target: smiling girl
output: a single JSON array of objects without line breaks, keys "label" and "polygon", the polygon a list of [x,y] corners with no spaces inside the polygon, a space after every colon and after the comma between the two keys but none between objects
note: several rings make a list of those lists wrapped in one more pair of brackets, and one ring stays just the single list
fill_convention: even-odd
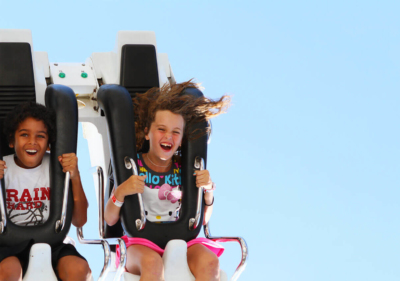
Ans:
[{"label": "smiling girl", "polygon": [[[107,203],[105,214],[105,220],[111,226],[118,221],[125,196],[138,193],[142,193],[147,220],[154,222],[176,221],[179,216],[181,192],[180,157],[180,147],[184,138],[192,138],[200,136],[198,132],[189,132],[186,125],[190,123],[203,122],[224,112],[229,105],[230,101],[228,96],[224,96],[215,101],[202,97],[198,97],[191,95],[181,95],[186,88],[197,88],[196,84],[189,81],[184,83],[172,85],[166,85],[161,88],[153,88],[143,94],[139,94],[134,98],[136,141],[138,151],[143,151],[138,156],[139,175],[131,177],[113,190],[112,196]],[[141,275],[141,280],[164,280],[162,255],[165,250],[146,239],[123,236],[127,247],[127,260],[126,267],[127,271],[137,275]],[[189,268],[197,280],[219,280],[219,264],[218,257],[223,253],[223,247],[213,241],[202,238],[197,238],[187,243],[188,249],[187,255]],[[213,190],[216,188],[212,181],[208,169],[194,172],[197,187],[203,187],[205,191],[204,199],[205,203],[204,215],[206,224],[210,217],[214,200]]]}]

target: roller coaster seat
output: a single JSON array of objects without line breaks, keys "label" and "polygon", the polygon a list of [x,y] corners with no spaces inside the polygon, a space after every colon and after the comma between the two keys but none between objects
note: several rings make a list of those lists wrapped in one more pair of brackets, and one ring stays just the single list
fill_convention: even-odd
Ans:
[{"label": "roller coaster seat", "polygon": [[[40,248],[38,253],[47,253],[46,246],[42,247],[40,243],[45,243],[49,245],[57,245],[63,242],[69,230],[71,224],[73,203],[72,193],[66,198],[67,208],[64,219],[62,219],[62,209],[64,194],[64,182],[65,176],[56,156],[69,152],[76,152],[78,121],[77,107],[75,95],[70,88],[59,85],[52,85],[46,88],[42,86],[45,85],[44,73],[40,73],[40,67],[35,69],[35,65],[31,34],[30,30],[0,30],[0,37],[0,158],[15,152],[9,147],[6,137],[3,133],[3,122],[6,115],[18,104],[29,101],[36,101],[43,104],[57,112],[55,121],[57,129],[56,141],[51,143],[50,168],[50,185],[51,189],[50,200],[50,212],[48,220],[43,225],[30,226],[28,232],[26,227],[15,225],[6,218],[5,197],[4,179],[1,180],[2,205],[4,211],[1,223],[3,227],[0,231],[0,246],[12,246],[32,238],[35,243],[39,243],[37,247],[32,247],[33,252],[36,248]],[[57,227],[57,222],[64,221],[63,228]]]}]

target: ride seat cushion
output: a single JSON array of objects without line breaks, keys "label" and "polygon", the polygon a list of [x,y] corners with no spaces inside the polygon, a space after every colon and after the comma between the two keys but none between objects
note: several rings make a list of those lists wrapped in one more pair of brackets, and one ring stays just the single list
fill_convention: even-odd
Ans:
[{"label": "ride seat cushion", "polygon": [[[33,244],[33,240],[29,240],[10,247],[6,246],[0,247],[0,262],[6,258],[13,256],[17,257],[21,264],[23,272],[23,276],[25,274],[28,268],[30,250]],[[60,245],[52,247],[51,252],[52,256],[51,258],[53,270],[54,270],[57,276],[58,276],[56,269],[59,259],[66,256],[76,256],[85,260],[87,260],[81,255],[79,253],[73,245],[69,244],[60,244]]]}]

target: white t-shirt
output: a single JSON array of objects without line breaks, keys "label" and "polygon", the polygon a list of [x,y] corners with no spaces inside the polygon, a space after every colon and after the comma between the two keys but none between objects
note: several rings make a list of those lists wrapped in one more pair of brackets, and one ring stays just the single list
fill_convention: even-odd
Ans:
[{"label": "white t-shirt", "polygon": [[23,226],[32,226],[42,224],[48,220],[50,208],[50,179],[49,174],[50,154],[45,153],[41,165],[35,168],[27,169],[19,167],[15,162],[14,155],[5,156],[3,159],[6,163],[7,169],[5,169],[4,179],[6,190],[6,206],[8,219],[15,224]]},{"label": "white t-shirt", "polygon": [[176,221],[179,216],[181,193],[180,189],[181,181],[181,168],[179,164],[175,162],[172,165],[171,169],[165,173],[157,173],[148,168],[143,159],[141,153],[138,154],[139,176],[146,175],[144,191],[142,195],[146,217],[149,221],[153,222]]}]

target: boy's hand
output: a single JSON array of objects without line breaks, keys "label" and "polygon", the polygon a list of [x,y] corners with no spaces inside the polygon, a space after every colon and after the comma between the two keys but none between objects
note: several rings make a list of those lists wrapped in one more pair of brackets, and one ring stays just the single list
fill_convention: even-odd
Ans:
[{"label": "boy's hand", "polygon": [[78,159],[75,153],[69,153],[65,154],[62,154],[62,155],[58,157],[58,159],[63,169],[63,172],[66,173],[67,171],[70,172],[70,179],[72,180],[79,176],[78,163]]},{"label": "boy's hand", "polygon": [[124,202],[124,197],[130,195],[144,192],[145,180],[147,176],[146,175],[140,176],[136,176],[132,175],[116,189],[115,193],[115,197],[120,201]]},{"label": "boy's hand", "polygon": [[1,180],[4,176],[4,169],[7,169],[6,162],[1,160],[0,161],[0,178]]},{"label": "boy's hand", "polygon": [[199,187],[203,187],[205,190],[210,189],[212,189],[212,183],[209,171],[207,170],[195,170],[194,174],[192,174],[196,176],[196,185],[199,189]]}]

